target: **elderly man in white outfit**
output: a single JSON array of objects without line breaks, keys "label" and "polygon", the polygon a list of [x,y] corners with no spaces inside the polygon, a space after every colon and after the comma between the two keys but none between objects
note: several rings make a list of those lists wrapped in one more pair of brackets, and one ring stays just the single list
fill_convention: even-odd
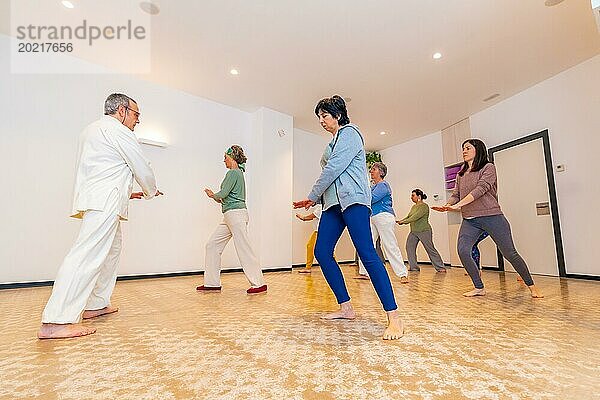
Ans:
[{"label": "elderly man in white outfit", "polygon": [[[408,283],[408,271],[405,264],[394,233],[395,225],[395,216],[392,204],[392,193],[390,185],[384,179],[387,174],[387,167],[381,162],[375,162],[370,170],[370,173],[373,184],[371,188],[372,196],[372,208],[371,225],[372,237],[374,244],[380,237],[382,247],[385,254],[390,259],[390,264],[395,274],[400,277],[400,283]],[[361,260],[359,260],[359,275],[355,278],[362,279],[369,279],[367,272]]]},{"label": "elderly man in white outfit", "polygon": [[[149,198],[162,194],[157,189],[155,177],[149,162],[143,155],[133,131],[139,120],[139,109],[135,101],[123,94],[111,94],[106,100],[104,108],[105,116],[85,128],[80,137],[78,153],[72,217],[83,219],[78,237],[61,265],[54,283],[52,294],[43,312],[42,325],[37,335],[41,339],[62,338],[84,336],[94,333],[96,329],[80,325],[80,320],[119,311],[110,305],[110,298],[116,282],[116,271],[122,244],[120,222],[127,219],[128,203],[130,199]],[[134,179],[144,191],[132,193]]]}]

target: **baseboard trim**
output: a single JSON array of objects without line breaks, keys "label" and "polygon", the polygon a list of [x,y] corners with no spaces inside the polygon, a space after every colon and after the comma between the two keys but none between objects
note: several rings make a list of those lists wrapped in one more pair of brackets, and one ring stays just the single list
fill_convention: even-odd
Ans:
[{"label": "baseboard trim", "polygon": [[[351,260],[347,260],[349,261],[339,261],[338,264],[341,265],[347,265],[354,264],[355,266],[355,261]],[[304,263],[301,263],[297,264],[292,264],[292,268],[303,268],[307,265]],[[317,263],[314,263],[313,266],[321,266]]]},{"label": "baseboard trim", "polygon": [[566,278],[580,279],[587,280],[600,281],[600,276],[593,275],[577,274],[573,274],[567,273],[566,276]]},{"label": "baseboard trim", "polygon": [[[117,281],[123,281],[147,279],[165,278],[186,276],[203,275],[204,271],[197,270],[195,271],[149,274],[117,276]],[[33,282],[26,282],[8,283],[0,284],[0,290],[28,288],[52,286],[55,281],[37,281]],[[291,271],[295,268],[303,268],[306,264],[294,264],[290,267],[282,267],[263,270],[263,273],[276,272],[287,272]],[[566,278],[596,281],[600,281],[600,276],[580,274],[566,274]],[[222,273],[229,273],[242,272],[241,268],[221,270]],[[356,263],[353,261],[342,261],[337,264],[344,265],[351,265]],[[418,262],[418,264],[432,265],[432,262]],[[483,267],[483,269],[498,271],[498,268],[493,268]],[[462,268],[462,266],[452,266],[455,268]],[[450,262],[443,265],[451,266]],[[313,265],[318,266],[318,264]]]},{"label": "baseboard trim", "polygon": [[[431,261],[417,261],[417,264],[434,265],[433,264]],[[444,265],[450,267],[455,267],[457,266],[453,266],[449,263],[444,262]],[[405,263],[407,263],[406,261]]]},{"label": "baseboard trim", "polygon": [[[204,271],[197,270],[193,271],[178,272],[166,273],[147,274],[118,276],[116,281],[124,281],[135,280],[150,279],[176,277],[199,275],[203,275]],[[52,286],[55,281],[36,281],[34,282],[21,282],[0,284],[0,290],[13,289],[28,288],[37,287]],[[292,271],[292,267],[278,267],[280,268],[267,269],[263,270],[263,273]],[[242,268],[236,268],[234,269],[230,269],[222,270],[221,273],[227,273],[242,272]]]}]

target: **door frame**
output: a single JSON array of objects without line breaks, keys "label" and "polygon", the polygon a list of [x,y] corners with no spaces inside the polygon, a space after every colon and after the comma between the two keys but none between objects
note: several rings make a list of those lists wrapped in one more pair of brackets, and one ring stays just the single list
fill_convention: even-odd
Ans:
[{"label": "door frame", "polygon": [[[554,174],[554,169],[552,160],[548,128],[545,130],[516,139],[500,145],[489,148],[488,151],[489,158],[493,163],[494,159],[494,153],[504,150],[539,139],[542,139],[549,195],[555,245],[559,277],[582,277],[575,274],[567,274],[566,271],[563,245],[555,183]],[[498,268],[488,267],[485,269],[504,271],[504,258],[497,249]]]}]

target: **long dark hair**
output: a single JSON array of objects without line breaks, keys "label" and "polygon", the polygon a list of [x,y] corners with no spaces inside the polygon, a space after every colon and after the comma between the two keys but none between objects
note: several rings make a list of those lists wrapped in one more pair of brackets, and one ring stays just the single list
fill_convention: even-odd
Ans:
[{"label": "long dark hair", "polygon": [[323,111],[328,113],[338,120],[338,125],[343,126],[349,124],[350,120],[348,116],[346,105],[344,99],[338,95],[334,95],[333,97],[321,99],[317,104],[315,108],[315,114],[319,117],[319,111]]},{"label": "long dark hair", "polygon": [[[474,172],[478,171],[483,168],[486,164],[490,163],[488,156],[486,145],[479,139],[473,139],[468,139],[463,142],[461,148],[468,143],[472,145],[475,149],[476,154],[472,165],[471,171]],[[469,166],[467,162],[464,162],[461,169],[458,174],[461,178],[469,169]]]}]

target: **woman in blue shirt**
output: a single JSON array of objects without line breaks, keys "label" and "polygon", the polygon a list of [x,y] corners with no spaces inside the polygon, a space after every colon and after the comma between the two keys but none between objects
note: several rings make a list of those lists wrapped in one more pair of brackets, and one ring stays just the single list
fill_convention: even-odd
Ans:
[{"label": "woman in blue shirt", "polygon": [[387,315],[388,323],[383,335],[383,339],[399,339],[403,334],[403,324],[398,312],[389,276],[373,245],[369,219],[370,215],[371,196],[367,175],[365,154],[363,140],[358,128],[349,121],[345,101],[338,95],[328,98],[322,99],[314,109],[322,127],[332,134],[333,138],[325,149],[321,161],[322,171],[307,198],[293,203],[294,208],[309,208],[318,202],[324,205],[318,232],[315,254],[324,275],[336,298],[340,308],[337,312],[325,315],[323,319],[356,319],[356,314],[351,303],[342,272],[333,256],[335,246],[343,231],[347,227],[353,243],[370,276],[371,281]]},{"label": "woman in blue shirt", "polygon": [[[371,208],[372,206],[371,226],[373,242],[380,238],[385,255],[389,260],[392,268],[396,275],[400,277],[400,283],[408,283],[408,272],[394,233],[396,221],[395,214],[393,208],[392,191],[388,182],[384,180],[387,173],[387,166],[381,162],[375,162],[370,170],[370,173],[373,186],[371,186],[372,197]],[[359,277],[368,277],[367,271],[364,266],[361,260],[359,260]]]}]

